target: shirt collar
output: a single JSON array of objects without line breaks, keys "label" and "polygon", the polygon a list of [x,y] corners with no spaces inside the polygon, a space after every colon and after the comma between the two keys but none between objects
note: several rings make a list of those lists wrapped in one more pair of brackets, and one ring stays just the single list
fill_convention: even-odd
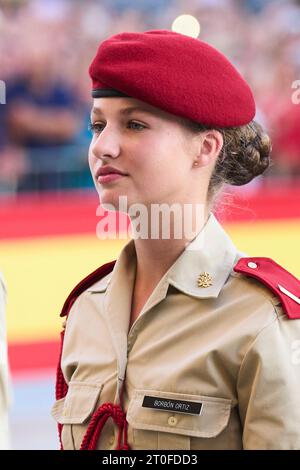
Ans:
[{"label": "shirt collar", "polygon": [[[235,264],[236,260],[239,256],[238,250],[233,243],[214,215],[211,212],[206,223],[195,239],[191,241],[183,252],[171,267],[168,273],[168,279],[169,283],[186,294],[200,298],[217,298]],[[212,284],[207,287],[202,287],[198,286],[198,277],[207,273]]]},{"label": "shirt collar", "polygon": [[[191,241],[163,277],[167,279],[168,283],[188,295],[200,298],[216,298],[219,294],[239,257],[243,256],[241,255],[212,212],[210,213],[205,225],[195,238]],[[120,287],[125,283],[128,287],[133,285],[136,266],[136,254],[134,244],[134,240],[130,240],[123,248],[119,256],[112,272],[93,285],[88,291],[95,292],[104,292],[113,278]],[[198,277],[205,274],[203,273],[207,273],[212,285],[206,287],[198,287]]]}]

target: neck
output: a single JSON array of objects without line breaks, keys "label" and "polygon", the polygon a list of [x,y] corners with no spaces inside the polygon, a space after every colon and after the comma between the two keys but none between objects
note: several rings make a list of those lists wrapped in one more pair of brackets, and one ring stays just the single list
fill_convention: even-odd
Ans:
[{"label": "neck", "polygon": [[[162,229],[158,231],[159,237],[154,238],[150,236],[146,238],[137,237],[134,230],[134,240],[137,260],[136,283],[142,286],[146,289],[150,286],[155,286],[185,249],[188,244],[195,238],[202,229],[206,222],[209,215],[206,210],[200,217],[193,217],[193,225],[188,225],[194,229],[181,232],[189,234],[178,238],[173,235],[168,238],[163,237]],[[174,222],[170,228],[170,234],[174,234]],[[150,222],[148,233],[151,234],[151,225],[153,227]]]}]

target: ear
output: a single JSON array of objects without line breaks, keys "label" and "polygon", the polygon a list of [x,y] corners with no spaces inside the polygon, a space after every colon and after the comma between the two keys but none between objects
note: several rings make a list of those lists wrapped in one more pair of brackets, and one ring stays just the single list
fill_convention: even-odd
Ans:
[{"label": "ear", "polygon": [[197,167],[202,167],[210,165],[214,165],[217,158],[222,148],[224,143],[222,134],[218,130],[211,130],[205,131],[201,133],[201,139],[199,143],[200,145],[198,154],[196,160],[198,163]]}]

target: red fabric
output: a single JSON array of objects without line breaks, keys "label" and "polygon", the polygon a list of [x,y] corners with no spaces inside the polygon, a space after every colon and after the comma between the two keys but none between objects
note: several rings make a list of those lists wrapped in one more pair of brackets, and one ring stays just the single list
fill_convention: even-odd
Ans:
[{"label": "red fabric", "polygon": [[[92,416],[86,433],[82,441],[81,450],[92,450],[96,449],[101,432],[109,416],[115,421],[119,428],[118,445],[116,450],[130,450],[127,440],[127,425],[126,416],[122,408],[122,403],[124,387],[123,383],[120,400],[120,404],[116,405],[112,403],[103,403],[100,407]],[[113,261],[103,265],[90,274],[79,283],[72,291],[68,297],[62,309],[61,316],[67,316],[71,308],[77,297],[89,287],[112,271],[115,261]],[[56,401],[65,397],[68,391],[68,386],[65,381],[61,368],[61,359],[63,347],[64,335],[64,331],[61,332],[61,345],[59,359],[57,368],[56,387]],[[63,425],[58,423],[58,431],[61,450],[63,450],[61,435]],[[123,436],[123,444],[122,441],[122,434]]]},{"label": "red fabric", "polygon": [[292,164],[296,167],[300,168],[300,107],[291,102],[287,102],[280,115],[273,125],[273,133],[272,142],[273,152],[276,159]]},{"label": "red fabric", "polygon": [[252,92],[249,86],[237,70],[222,53],[203,41],[178,33],[166,30],[153,30],[142,32],[125,32],[114,35],[101,43],[89,69],[93,90],[106,89],[115,89],[129,96],[140,100],[171,113],[205,124],[223,127],[244,125],[252,120],[255,115],[255,104]]},{"label": "red fabric", "polygon": [[[241,258],[234,268],[234,271],[241,273],[254,278],[260,281],[268,287],[277,295],[281,302],[285,312],[290,319],[300,319],[300,305],[294,300],[285,294],[279,289],[278,284],[300,299],[300,281],[294,276],[270,258],[262,257],[250,257],[248,258]],[[258,268],[252,268],[247,265],[252,262],[256,264]]]}]

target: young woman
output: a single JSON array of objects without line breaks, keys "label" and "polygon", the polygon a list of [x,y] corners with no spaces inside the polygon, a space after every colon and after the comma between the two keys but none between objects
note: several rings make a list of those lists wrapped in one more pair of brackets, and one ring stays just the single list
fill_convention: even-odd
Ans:
[{"label": "young woman", "polygon": [[[125,197],[133,228],[133,238],[122,250],[117,260],[101,267],[82,281],[67,298],[61,316],[68,315],[57,379],[57,400],[51,412],[59,424],[63,449],[300,449],[300,369],[296,351],[300,336],[300,282],[269,258],[248,258],[238,251],[213,214],[213,208],[224,184],[244,185],[265,170],[269,163],[270,139],[254,120],[255,103],[249,86],[234,67],[221,53],[202,41],[163,29],[141,33],[123,33],[113,36],[101,44],[90,68],[94,100],[91,116],[93,136],[89,153],[89,164],[102,207],[120,211],[119,197]],[[154,215],[158,205],[161,209],[163,221],[169,230],[167,234]],[[168,210],[174,208],[174,217],[168,217]]]}]

